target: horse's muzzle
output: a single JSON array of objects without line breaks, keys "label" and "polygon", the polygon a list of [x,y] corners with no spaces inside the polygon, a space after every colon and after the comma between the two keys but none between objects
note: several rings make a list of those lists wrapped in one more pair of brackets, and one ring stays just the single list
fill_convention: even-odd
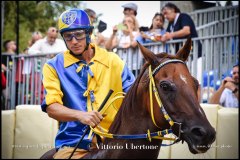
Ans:
[{"label": "horse's muzzle", "polygon": [[184,132],[181,136],[181,138],[187,142],[189,147],[189,150],[194,154],[203,153],[207,152],[207,151],[211,146],[211,144],[215,141],[216,137],[216,132],[214,128],[213,127],[207,128],[208,129],[201,127],[197,126],[190,128],[190,131],[184,131]]}]

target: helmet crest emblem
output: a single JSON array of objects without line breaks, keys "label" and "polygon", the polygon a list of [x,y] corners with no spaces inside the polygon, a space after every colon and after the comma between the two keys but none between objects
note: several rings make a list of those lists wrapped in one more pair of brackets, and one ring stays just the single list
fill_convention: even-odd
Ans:
[{"label": "helmet crest emblem", "polygon": [[73,11],[68,11],[70,12],[66,12],[62,17],[63,24],[64,23],[68,25],[72,24],[76,19],[77,15],[77,12]]}]

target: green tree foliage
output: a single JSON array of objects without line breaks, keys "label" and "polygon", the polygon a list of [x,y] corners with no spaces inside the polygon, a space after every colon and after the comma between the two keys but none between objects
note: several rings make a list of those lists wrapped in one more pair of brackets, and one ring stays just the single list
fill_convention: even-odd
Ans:
[{"label": "green tree foliage", "polygon": [[[47,30],[50,26],[54,26],[57,27],[57,21],[60,14],[67,9],[74,8],[79,8],[80,6],[80,1],[19,1],[19,24],[18,22],[19,28],[19,51],[21,52],[26,48],[28,47],[28,43],[31,37],[32,32],[36,31],[40,31],[43,35],[44,36]],[[4,6],[4,23],[3,38],[2,42],[8,39],[12,40],[16,40],[16,22],[17,8],[16,1],[5,1]]]}]

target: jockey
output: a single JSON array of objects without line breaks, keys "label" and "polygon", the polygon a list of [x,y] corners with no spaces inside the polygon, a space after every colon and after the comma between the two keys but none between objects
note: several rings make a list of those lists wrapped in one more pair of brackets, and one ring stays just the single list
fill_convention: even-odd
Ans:
[{"label": "jockey", "polygon": [[[107,113],[105,118],[97,111],[104,99],[110,89],[114,90],[114,93],[121,92],[127,92],[135,80],[134,76],[121,59],[114,53],[99,47],[95,44],[91,42],[91,36],[93,28],[87,13],[79,9],[71,9],[62,13],[59,18],[58,23],[59,31],[68,49],[65,53],[60,53],[45,63],[42,71],[43,77],[42,81],[44,86],[45,96],[41,106],[43,111],[47,112],[48,116],[59,121],[59,130],[56,136],[55,145],[57,151],[53,158],[68,158],[71,154],[74,148],[83,134],[87,125],[94,127],[101,124],[101,128],[107,130],[114,118],[112,112],[117,112],[110,107],[106,111]],[[92,148],[96,147],[96,138],[95,134],[87,134],[78,148],[72,158],[80,158],[89,152]],[[121,102],[117,103],[117,107],[120,107]]]}]

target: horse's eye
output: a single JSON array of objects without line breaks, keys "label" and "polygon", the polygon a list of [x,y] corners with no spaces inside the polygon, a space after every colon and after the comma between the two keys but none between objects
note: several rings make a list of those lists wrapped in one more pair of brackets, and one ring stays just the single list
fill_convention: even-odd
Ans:
[{"label": "horse's eye", "polygon": [[171,91],[172,89],[172,87],[170,83],[171,82],[163,81],[161,82],[160,83],[160,87],[165,91]]}]

